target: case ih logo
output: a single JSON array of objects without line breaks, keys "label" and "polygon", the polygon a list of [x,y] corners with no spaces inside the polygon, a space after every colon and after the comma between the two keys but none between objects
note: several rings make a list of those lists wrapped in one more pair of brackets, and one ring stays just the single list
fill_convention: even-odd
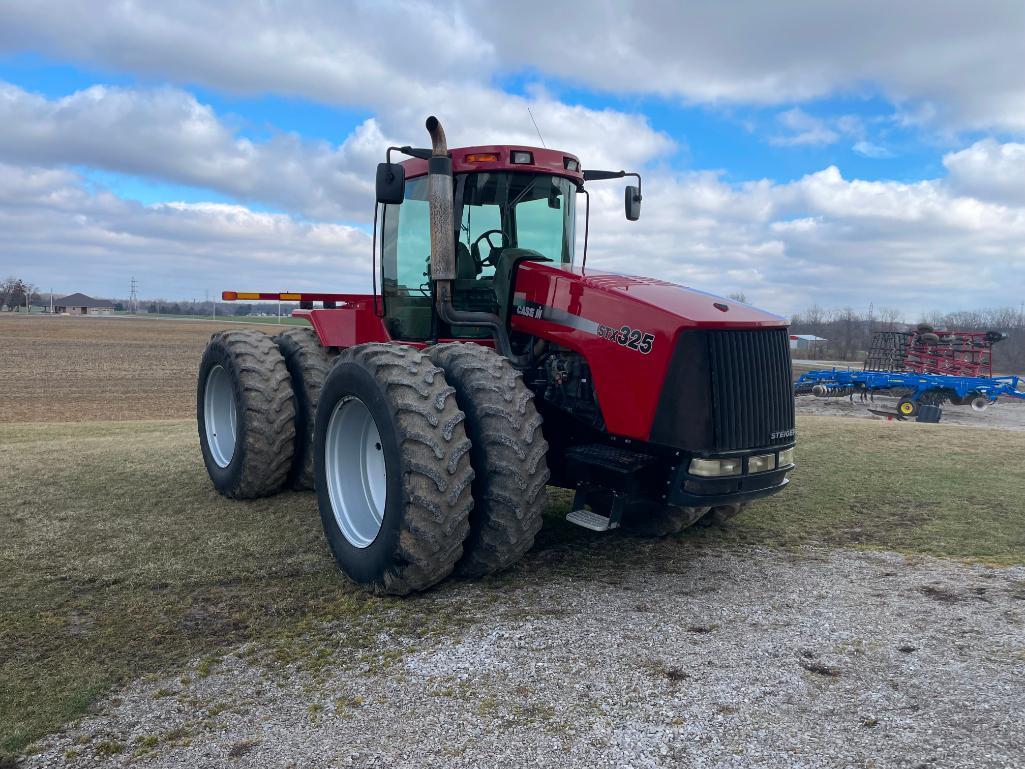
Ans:
[{"label": "case ih logo", "polygon": [[543,319],[543,306],[539,304],[531,302],[526,302],[525,304],[515,306],[515,310],[518,315],[535,319]]}]

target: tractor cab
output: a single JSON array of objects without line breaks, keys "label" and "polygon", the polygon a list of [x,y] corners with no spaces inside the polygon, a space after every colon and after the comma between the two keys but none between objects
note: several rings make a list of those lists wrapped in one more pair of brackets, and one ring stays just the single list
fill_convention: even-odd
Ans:
[{"label": "tractor cab", "polygon": [[[507,320],[512,298],[513,272],[522,261],[547,261],[570,267],[574,261],[576,196],[583,182],[576,157],[551,150],[503,146],[453,149],[453,182],[454,278],[452,282],[452,304],[457,311],[488,313]],[[492,335],[488,328],[471,325],[449,326],[436,317],[430,270],[430,211],[427,163],[415,157],[402,164],[405,179],[402,202],[383,205],[380,249],[383,309],[389,333],[396,339],[419,340],[442,337],[480,338]]]}]

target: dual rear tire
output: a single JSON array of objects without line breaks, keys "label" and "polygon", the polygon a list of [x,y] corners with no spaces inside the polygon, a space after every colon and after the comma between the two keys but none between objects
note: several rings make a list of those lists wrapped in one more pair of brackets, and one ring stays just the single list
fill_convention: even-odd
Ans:
[{"label": "dual rear tire", "polygon": [[231,330],[213,335],[204,353],[200,366],[197,397],[197,418],[202,454],[213,485],[224,496],[237,499],[251,499],[273,494],[285,486],[292,466],[295,429],[295,404],[289,374],[284,359],[272,339],[262,332],[249,330]]},{"label": "dual rear tire", "polygon": [[325,380],[337,355],[335,350],[322,346],[313,328],[297,327],[285,331],[274,338],[290,375],[295,402],[295,434],[293,459],[288,481],[290,486],[298,490],[313,490],[315,486],[313,442],[317,407]]}]

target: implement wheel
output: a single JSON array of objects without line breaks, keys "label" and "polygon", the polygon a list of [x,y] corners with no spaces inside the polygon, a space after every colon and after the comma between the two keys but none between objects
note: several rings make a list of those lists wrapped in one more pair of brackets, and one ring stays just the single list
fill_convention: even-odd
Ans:
[{"label": "implement wheel", "polygon": [[919,408],[919,403],[908,398],[902,398],[897,405],[897,410],[900,415],[907,417],[911,417],[917,415]]},{"label": "implement wheel", "polygon": [[378,592],[404,594],[432,586],[450,573],[462,554],[472,505],[470,447],[453,388],[448,385],[443,372],[418,350],[394,344],[373,343],[354,347],[341,352],[323,384],[315,419],[314,450],[318,505],[327,541],[340,567],[356,582]]},{"label": "implement wheel", "polygon": [[276,336],[275,341],[284,359],[291,377],[296,409],[295,420],[295,441],[293,463],[290,471],[289,480],[294,489],[312,490],[315,482],[313,446],[316,410],[323,384],[337,352],[321,345],[316,333],[311,328],[292,328]]},{"label": "implement wheel", "polygon": [[515,563],[528,551],[541,527],[546,495],[543,491],[550,476],[546,460],[548,447],[541,430],[542,419],[533,402],[533,393],[524,385],[521,374],[510,365],[509,361],[492,350],[476,344],[451,343],[433,346],[430,350],[431,360],[444,370],[447,381],[455,388],[457,405],[466,413],[466,429],[472,445],[470,456],[475,475],[473,485],[474,506],[470,516],[470,530],[464,545],[464,553],[455,570],[460,577],[479,577],[496,572]]},{"label": "implement wheel", "polygon": [[202,454],[209,475],[218,492],[230,498],[256,498],[270,495],[281,489],[287,478],[293,455],[294,423],[294,401],[290,378],[283,358],[271,338],[262,332],[253,330],[234,330],[214,334],[207,346],[200,365],[197,395],[197,417]]}]

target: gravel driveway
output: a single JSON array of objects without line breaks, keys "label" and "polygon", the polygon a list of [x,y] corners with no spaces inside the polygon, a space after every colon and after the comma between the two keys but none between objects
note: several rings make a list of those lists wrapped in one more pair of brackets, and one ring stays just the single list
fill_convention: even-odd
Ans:
[{"label": "gravel driveway", "polygon": [[451,583],[416,600],[417,609],[429,614],[473,597],[475,614],[445,637],[426,640],[381,636],[375,642],[381,655],[372,663],[330,665],[324,678],[228,656],[209,676],[181,685],[180,676],[132,685],[105,704],[98,714],[46,742],[29,766],[238,767],[493,767],[1025,767],[1025,568],[998,569],[881,553],[815,550],[787,551],[655,542],[642,545],[638,564],[601,563],[588,571],[561,567],[575,552],[557,549],[531,555],[512,575],[491,584]]},{"label": "gravel driveway", "polygon": [[[1025,431],[1025,401],[1003,397],[982,412],[973,411],[970,406],[955,406],[945,402],[942,407],[941,424],[970,426],[1019,431]],[[895,412],[898,399],[885,396],[876,396],[874,401],[863,402],[856,396],[852,401],[848,397],[836,398],[820,398],[810,395],[803,395],[796,398],[796,409],[798,414],[810,414],[824,416],[839,416],[874,419],[885,419],[870,412],[869,408]]]}]

